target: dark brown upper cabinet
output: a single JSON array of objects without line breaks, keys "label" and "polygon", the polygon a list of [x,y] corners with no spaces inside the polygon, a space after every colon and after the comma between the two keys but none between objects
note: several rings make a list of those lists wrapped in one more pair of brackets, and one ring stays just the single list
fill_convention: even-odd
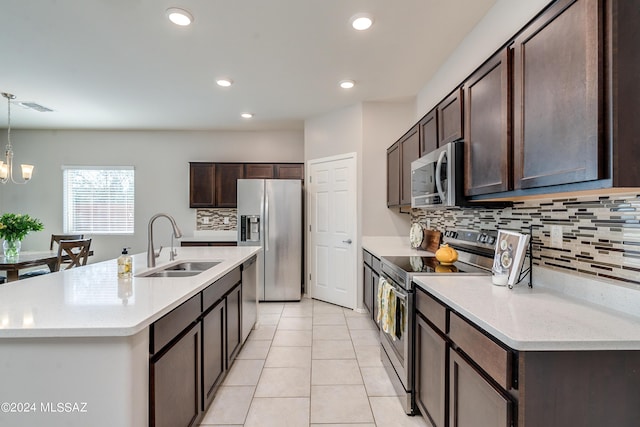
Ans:
[{"label": "dark brown upper cabinet", "polygon": [[434,108],[421,119],[419,123],[420,137],[420,157],[438,148],[438,141],[437,110]]},{"label": "dark brown upper cabinet", "polygon": [[215,163],[204,163],[190,162],[190,202],[189,206],[192,208],[211,207],[215,204]]},{"label": "dark brown upper cabinet", "polygon": [[400,175],[401,171],[400,166],[400,146],[399,142],[397,142],[387,149],[387,206],[390,207],[398,206],[400,203]]},{"label": "dark brown upper cabinet", "polygon": [[465,195],[470,196],[500,192],[511,190],[512,163],[511,116],[510,52],[506,47],[473,73],[464,84],[465,127],[464,131],[465,137]]},{"label": "dark brown upper cabinet", "polygon": [[411,206],[411,163],[419,158],[419,146],[420,142],[419,135],[419,128],[416,124],[411,130],[400,139],[400,150],[401,162],[400,169],[401,173],[400,186],[400,205],[405,206]]},{"label": "dark brown upper cabinet", "polygon": [[613,113],[613,118],[606,133],[610,133],[614,141],[612,153],[612,177],[614,186],[623,187],[640,187],[640,169],[637,165],[640,154],[640,121],[638,117],[640,94],[640,86],[638,77],[640,76],[640,28],[638,24],[640,20],[640,8],[636,1],[616,0],[608,3],[611,22],[609,35],[613,41],[614,47],[611,51],[609,80],[606,86],[613,89],[610,108]]},{"label": "dark brown upper cabinet", "polygon": [[387,151],[387,207],[400,206],[411,206],[411,163],[420,157],[420,127],[417,123],[392,146]]},{"label": "dark brown upper cabinet", "polygon": [[216,177],[215,181],[216,187],[216,191],[215,198],[217,207],[237,207],[237,180],[244,178],[244,164],[240,163],[216,163]]},{"label": "dark brown upper cabinet", "polygon": [[603,10],[599,5],[600,0],[560,0],[534,21],[514,40],[514,189],[522,189],[595,180],[603,178],[605,167],[603,152],[601,94],[603,75],[602,58]]},{"label": "dark brown upper cabinet", "polygon": [[190,208],[237,207],[237,179],[304,179],[304,164],[300,163],[223,163],[201,162],[190,162]]},{"label": "dark brown upper cabinet", "polygon": [[463,128],[463,92],[462,88],[458,88],[436,106],[437,113],[438,147],[451,142],[455,141],[464,137]]},{"label": "dark brown upper cabinet", "polygon": [[280,179],[297,179],[304,180],[304,164],[298,163],[293,163],[291,164],[275,164],[275,178]]},{"label": "dark brown upper cabinet", "polygon": [[270,179],[274,178],[274,165],[269,163],[268,164],[254,163],[249,163],[244,165],[244,179]]}]

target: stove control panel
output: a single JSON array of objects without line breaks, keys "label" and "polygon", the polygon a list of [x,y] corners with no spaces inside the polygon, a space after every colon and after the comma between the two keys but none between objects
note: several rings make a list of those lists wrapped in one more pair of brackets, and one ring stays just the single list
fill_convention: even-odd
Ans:
[{"label": "stove control panel", "polygon": [[497,231],[493,230],[480,230],[458,229],[447,229],[444,233],[444,242],[452,244],[461,243],[468,245],[489,249],[494,249],[497,237]]}]

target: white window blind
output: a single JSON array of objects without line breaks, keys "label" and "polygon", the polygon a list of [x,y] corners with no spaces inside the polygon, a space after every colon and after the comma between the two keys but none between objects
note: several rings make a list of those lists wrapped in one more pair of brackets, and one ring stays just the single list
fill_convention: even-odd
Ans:
[{"label": "white window blind", "polygon": [[116,234],[132,234],[134,230],[134,167],[89,167],[63,166],[64,222],[64,233]]}]

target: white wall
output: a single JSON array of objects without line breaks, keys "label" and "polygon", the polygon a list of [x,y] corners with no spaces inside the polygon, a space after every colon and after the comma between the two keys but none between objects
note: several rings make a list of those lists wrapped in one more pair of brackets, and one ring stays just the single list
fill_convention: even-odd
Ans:
[{"label": "white wall", "polygon": [[[238,132],[120,131],[11,131],[16,162],[35,164],[34,178],[26,185],[7,184],[0,187],[0,207],[2,212],[27,213],[42,220],[45,226],[45,231],[30,234],[23,242],[23,250],[48,249],[50,234],[62,232],[62,165],[134,165],[136,173],[135,234],[131,236],[92,236],[95,255],[90,262],[118,257],[123,246],[132,246],[132,254],[146,251],[148,219],[155,213],[165,212],[174,216],[184,235],[192,235],[195,228],[195,209],[189,209],[189,161],[270,162],[302,162],[304,158],[303,131]],[[156,247],[169,245],[171,232],[168,221],[160,219],[153,224]],[[0,143],[5,144],[6,136]]]},{"label": "white wall", "polygon": [[345,153],[358,152],[361,150],[362,133],[362,104],[355,104],[355,105],[331,112],[305,121],[304,132],[305,161],[327,157]]},{"label": "white wall", "polygon": [[362,236],[387,236],[408,235],[410,226],[410,215],[399,213],[398,209],[388,209],[386,196],[387,184],[387,164],[386,149],[412,126],[415,103],[413,99],[411,102],[399,103],[391,103],[369,102],[363,104],[363,137],[362,170]]},{"label": "white wall", "polygon": [[434,75],[418,93],[416,103],[416,120],[422,117],[487,59],[501,46],[511,38],[551,1],[549,0],[497,0],[495,4],[467,36]]}]

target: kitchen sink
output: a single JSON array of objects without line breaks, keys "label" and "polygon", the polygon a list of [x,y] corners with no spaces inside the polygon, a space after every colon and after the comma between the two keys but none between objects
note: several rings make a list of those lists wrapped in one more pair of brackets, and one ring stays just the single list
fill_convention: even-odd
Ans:
[{"label": "kitchen sink", "polygon": [[137,275],[136,277],[146,277],[150,278],[157,277],[174,277],[174,278],[195,276],[221,263],[221,261],[184,261],[176,264],[170,265],[160,270],[152,272],[148,272]]},{"label": "kitchen sink", "polygon": [[187,262],[181,262],[177,264],[167,267],[162,271],[194,271],[201,272],[220,264],[220,261],[214,262],[192,261]]},{"label": "kitchen sink", "polygon": [[175,270],[162,270],[164,271],[153,272],[155,273],[139,275],[138,277],[187,277],[196,275],[201,273],[203,271],[197,271]]}]

